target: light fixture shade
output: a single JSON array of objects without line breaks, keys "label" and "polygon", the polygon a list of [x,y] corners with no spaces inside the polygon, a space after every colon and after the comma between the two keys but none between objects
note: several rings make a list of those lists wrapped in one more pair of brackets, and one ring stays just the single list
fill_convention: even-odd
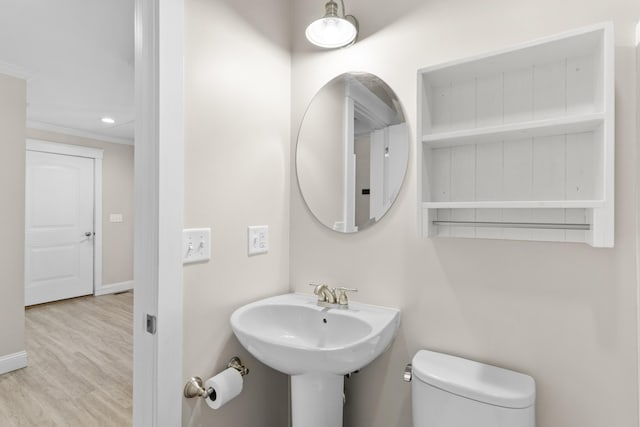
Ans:
[{"label": "light fixture shade", "polygon": [[355,42],[358,32],[358,23],[355,17],[351,15],[344,15],[344,3],[342,3],[343,14],[342,18],[338,13],[338,4],[333,0],[329,0],[325,5],[325,13],[324,17],[314,21],[306,28],[306,38],[313,44],[325,48],[337,48],[349,45]]},{"label": "light fixture shade", "polygon": [[325,48],[337,48],[349,45],[354,41],[357,35],[357,29],[355,25],[347,19],[336,16],[326,16],[312,22],[306,29],[306,36],[309,41],[315,45]]}]

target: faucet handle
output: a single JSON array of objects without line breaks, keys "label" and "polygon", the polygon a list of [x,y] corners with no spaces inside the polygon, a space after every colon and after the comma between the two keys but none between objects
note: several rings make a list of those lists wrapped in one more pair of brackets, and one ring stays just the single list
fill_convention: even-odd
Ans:
[{"label": "faucet handle", "polygon": [[338,304],[346,306],[347,304],[348,306],[348,299],[347,292],[358,292],[358,289],[356,288],[336,287],[335,290],[339,292],[338,297],[337,295]]},{"label": "faucet handle", "polygon": [[321,298],[323,301],[326,300],[326,296],[321,293],[321,289],[324,287],[328,287],[324,284],[318,284],[310,283],[307,285],[315,287],[314,288],[314,294],[318,296],[320,301]]}]

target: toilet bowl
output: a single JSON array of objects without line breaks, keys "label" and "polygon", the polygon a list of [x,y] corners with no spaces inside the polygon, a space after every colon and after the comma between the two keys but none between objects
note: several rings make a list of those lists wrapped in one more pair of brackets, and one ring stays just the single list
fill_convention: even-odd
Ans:
[{"label": "toilet bowl", "polygon": [[445,354],[422,350],[417,352],[412,361],[412,403],[413,427],[535,427],[535,382],[531,376]]}]

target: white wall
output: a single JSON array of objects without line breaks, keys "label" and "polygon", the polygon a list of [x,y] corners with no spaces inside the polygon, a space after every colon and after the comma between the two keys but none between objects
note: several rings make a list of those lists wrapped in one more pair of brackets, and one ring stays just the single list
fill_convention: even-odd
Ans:
[{"label": "white wall", "polygon": [[[103,250],[102,283],[104,287],[112,284],[126,282],[133,280],[133,196],[134,150],[133,146],[112,143],[70,135],[34,129],[27,129],[27,138],[103,149],[103,198],[102,203],[103,209],[102,216]],[[119,213],[123,215],[123,222],[113,223],[108,220],[111,213]]]},{"label": "white wall", "polygon": [[[579,426],[590,427],[638,425],[636,255],[636,128],[635,23],[640,15],[640,2],[628,0],[544,0],[517,2],[502,0],[475,1],[467,0],[402,0],[395,2],[349,0],[347,10],[358,17],[362,32],[360,42],[347,49],[323,52],[308,45],[304,38],[304,25],[322,13],[315,1],[293,2],[292,134],[294,138],[306,107],[316,91],[329,79],[346,71],[364,70],[378,75],[392,87],[404,105],[412,135],[408,175],[394,207],[377,225],[356,235],[341,235],[321,226],[307,210],[293,178],[291,193],[291,289],[308,292],[306,282],[320,282],[359,287],[358,301],[398,307],[402,310],[402,326],[390,351],[349,380],[345,424],[350,427],[410,427],[410,387],[401,380],[402,369],[418,349],[426,348],[471,358],[528,373],[536,379],[538,388],[537,427]],[[583,244],[417,238],[416,228],[416,175],[415,160],[416,69],[499,48],[606,20],[614,20],[616,32],[616,249],[595,249]]]},{"label": "white wall", "polygon": [[[2,154],[0,158],[0,206],[2,206],[2,224],[0,228],[0,294],[0,357],[24,351],[25,347],[24,338],[24,228],[25,212],[24,208],[25,166],[26,81],[0,74],[0,141],[2,145]],[[4,370],[1,365],[0,372]]]},{"label": "white wall", "polygon": [[[209,409],[201,399],[184,400],[183,405],[183,426],[213,425],[243,427],[287,425],[288,416],[288,378],[264,366],[249,356],[232,334],[228,319],[234,309],[256,299],[287,292],[289,288],[290,94],[289,2],[285,0],[187,0],[185,21],[185,130],[185,227],[212,227],[212,257],[209,263],[187,266],[184,270],[184,383],[193,375],[207,377],[224,369],[230,357],[238,354],[252,372],[245,378],[244,393],[216,412]],[[270,249],[267,255],[247,257],[247,229],[248,225],[269,225]]]}]

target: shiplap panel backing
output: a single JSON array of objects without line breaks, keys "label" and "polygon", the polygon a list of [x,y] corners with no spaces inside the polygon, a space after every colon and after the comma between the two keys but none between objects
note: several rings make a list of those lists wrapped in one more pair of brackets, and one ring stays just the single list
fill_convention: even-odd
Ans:
[{"label": "shiplap panel backing", "polygon": [[[540,54],[540,48],[534,51],[545,61],[527,63],[520,51],[511,63],[505,54],[498,56],[497,63],[508,65],[491,72],[491,61],[483,58],[469,64],[457,63],[451,66],[451,78],[448,82],[447,67],[435,69],[432,81],[428,70],[420,75],[422,87],[421,130],[427,138],[423,144],[424,156],[422,201],[430,203],[475,202],[504,202],[504,208],[475,208],[471,205],[436,208],[428,203],[428,221],[452,221],[587,224],[593,219],[591,211],[597,203],[605,201],[605,146],[604,129],[607,117],[604,89],[603,41],[595,43],[593,34],[584,36],[586,49],[558,49],[561,54]],[[443,236],[586,242],[589,238],[588,231],[546,229],[494,228],[439,225],[434,227],[423,224],[433,234]],[[578,126],[557,134],[550,132],[518,136],[519,130],[491,138],[491,131],[497,127],[530,123],[533,129],[540,120],[575,118],[576,123],[590,119],[592,114],[602,114],[601,123],[582,128]],[[558,201],[555,207],[509,207],[509,201]],[[476,129],[483,137],[475,142],[473,133],[462,142],[451,137],[452,133]],[[580,203],[562,205],[563,201],[585,201],[585,207]]]}]

